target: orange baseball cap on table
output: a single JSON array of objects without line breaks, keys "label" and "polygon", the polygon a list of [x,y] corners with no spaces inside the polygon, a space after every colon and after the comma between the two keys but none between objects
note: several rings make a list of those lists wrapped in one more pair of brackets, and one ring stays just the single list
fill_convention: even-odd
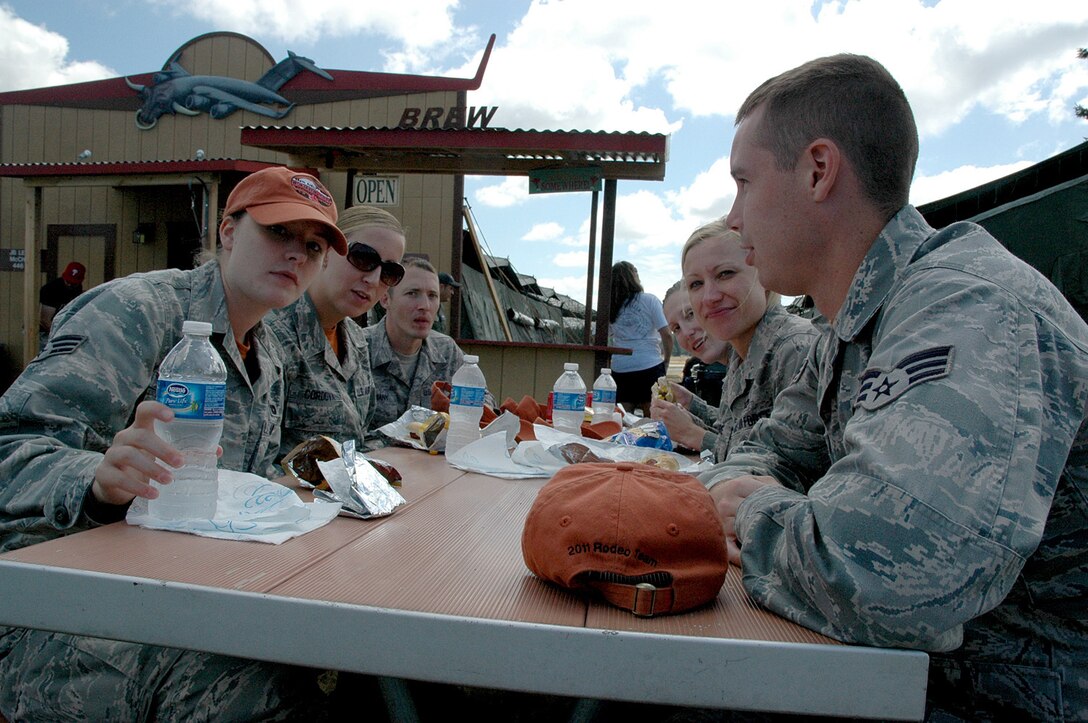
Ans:
[{"label": "orange baseball cap on table", "polygon": [[312,175],[281,167],[269,167],[251,174],[238,183],[227,199],[224,217],[244,210],[258,223],[264,226],[302,220],[312,220],[321,223],[326,229],[326,237],[330,246],[340,254],[345,255],[347,251],[347,242],[342,232],[336,225],[338,214],[335,202],[327,189]]},{"label": "orange baseball cap on table", "polygon": [[564,587],[595,589],[611,604],[641,616],[679,613],[715,600],[723,584],[729,564],[721,521],[708,490],[694,477],[637,463],[584,463],[563,467],[539,492],[527,516],[522,537],[522,552],[526,565],[536,576]]}]

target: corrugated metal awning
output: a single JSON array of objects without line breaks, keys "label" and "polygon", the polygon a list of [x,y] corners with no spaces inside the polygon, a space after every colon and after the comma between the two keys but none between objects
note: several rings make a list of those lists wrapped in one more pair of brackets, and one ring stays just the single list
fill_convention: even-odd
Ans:
[{"label": "corrugated metal awning", "polygon": [[459,173],[471,175],[526,175],[535,170],[578,167],[600,167],[604,179],[664,180],[670,138],[666,135],[629,132],[555,131],[476,128],[408,129],[367,127],[345,128],[322,127],[250,126],[241,129],[242,145],[288,153],[298,163],[318,167],[392,173]]}]

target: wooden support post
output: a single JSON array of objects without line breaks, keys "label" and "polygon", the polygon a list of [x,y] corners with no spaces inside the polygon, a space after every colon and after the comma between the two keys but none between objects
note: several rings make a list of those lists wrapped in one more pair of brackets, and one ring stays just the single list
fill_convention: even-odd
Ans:
[{"label": "wooden support post", "polygon": [[25,203],[24,247],[25,253],[23,307],[23,368],[38,354],[39,306],[38,292],[40,285],[40,256],[37,241],[41,234],[42,212],[42,187],[35,186],[26,188]]}]

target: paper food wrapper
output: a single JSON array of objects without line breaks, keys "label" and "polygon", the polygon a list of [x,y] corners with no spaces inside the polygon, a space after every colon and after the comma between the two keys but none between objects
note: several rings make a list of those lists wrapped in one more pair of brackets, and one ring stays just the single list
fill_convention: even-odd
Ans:
[{"label": "paper food wrapper", "polygon": [[305,503],[288,487],[253,474],[220,469],[218,473],[219,486],[216,515],[211,519],[171,521],[152,518],[148,511],[148,500],[138,496],[130,506],[126,518],[128,524],[155,529],[183,532],[221,539],[254,541],[277,544],[319,528],[334,519],[340,511],[341,505],[324,502]]},{"label": "paper food wrapper", "polygon": [[409,429],[409,423],[424,423],[436,413],[432,410],[424,407],[413,405],[397,419],[378,428],[379,432],[399,443],[419,450],[438,453],[444,450],[447,430],[443,429],[429,445],[423,440],[413,437]]},{"label": "paper food wrapper", "polygon": [[324,482],[324,478],[318,466],[318,462],[342,458],[342,448],[340,443],[330,437],[319,435],[305,441],[294,447],[283,459],[280,464],[285,473],[298,481],[302,487],[310,489],[320,486]]}]

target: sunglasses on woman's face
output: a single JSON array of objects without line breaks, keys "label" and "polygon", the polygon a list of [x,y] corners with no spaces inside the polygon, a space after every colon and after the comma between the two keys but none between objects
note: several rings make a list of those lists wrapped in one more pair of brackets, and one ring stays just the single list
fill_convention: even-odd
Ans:
[{"label": "sunglasses on woman's face", "polygon": [[350,245],[347,255],[347,260],[356,268],[365,273],[371,272],[377,268],[381,267],[380,282],[388,286],[396,286],[403,278],[405,271],[403,266],[396,262],[382,260],[379,252],[367,244],[357,242]]}]

